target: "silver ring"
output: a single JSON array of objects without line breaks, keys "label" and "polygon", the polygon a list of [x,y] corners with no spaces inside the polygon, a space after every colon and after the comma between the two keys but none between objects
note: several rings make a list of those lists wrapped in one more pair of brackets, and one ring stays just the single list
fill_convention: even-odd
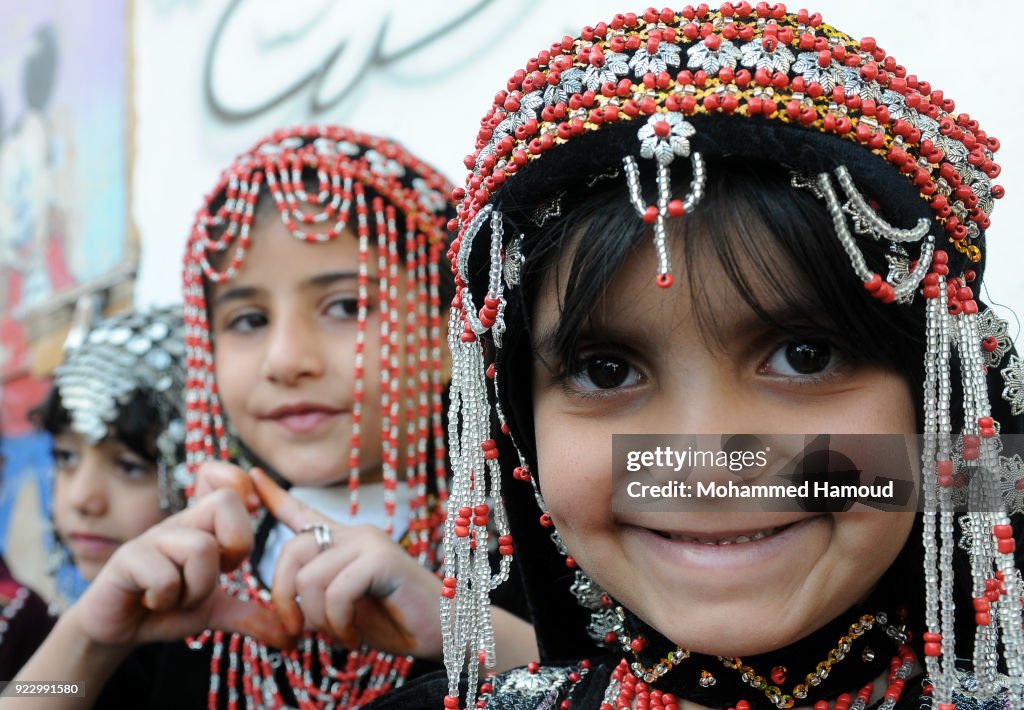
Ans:
[{"label": "silver ring", "polygon": [[306,525],[300,531],[301,533],[312,532],[319,552],[322,552],[332,546],[333,542],[332,532],[330,526],[324,523],[318,522]]}]

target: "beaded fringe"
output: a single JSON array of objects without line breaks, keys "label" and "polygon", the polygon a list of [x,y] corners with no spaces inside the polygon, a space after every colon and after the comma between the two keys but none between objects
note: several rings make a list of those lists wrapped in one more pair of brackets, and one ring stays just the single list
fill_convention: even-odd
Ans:
[{"label": "beaded fringe", "polygon": [[[793,184],[809,188],[824,202],[854,271],[869,292],[884,303],[907,302],[925,284],[927,319],[924,446],[922,452],[926,597],[925,665],[939,709],[950,710],[956,677],[952,559],[955,547],[953,491],[954,439],[950,417],[952,391],[950,366],[953,347],[959,355],[965,425],[957,435],[961,473],[968,487],[972,578],[977,626],[973,661],[981,696],[997,692],[997,661],[1005,657],[1013,708],[1024,708],[1024,632],[1010,521],[998,487],[1000,441],[991,418],[977,305],[969,293],[950,300],[948,290],[964,286],[947,282],[946,253],[936,251],[929,220],[922,218],[912,229],[900,229],[885,222],[858,191],[845,167],[838,167],[834,176],[824,172],[813,181]],[[493,367],[488,368],[479,338],[490,331],[498,348],[504,331],[503,218],[489,203],[476,213],[453,246],[459,292],[449,320],[449,344],[454,355],[449,426],[449,452],[453,465],[451,509],[459,513],[448,517],[445,542],[445,591],[441,612],[449,690],[446,707],[460,707],[458,682],[463,668],[468,672],[468,692],[463,707],[475,706],[480,667],[493,665],[493,636],[488,592],[506,576],[511,554],[502,556],[500,572],[492,577],[486,559],[487,521],[479,516],[491,500],[500,536],[508,534],[501,498],[496,446],[491,434],[487,378],[494,379]],[[691,211],[703,194],[705,175],[700,154],[692,153],[693,178],[684,209],[668,210],[671,187],[667,165],[658,164],[658,205],[652,208],[643,203],[635,158],[625,157],[624,166],[630,200],[639,215],[653,225],[660,286],[670,269],[664,219]],[[870,271],[847,222],[851,216],[855,232],[896,244],[921,243],[918,259],[904,274],[883,276]],[[491,237],[487,296],[478,310],[468,287],[468,262],[474,240],[488,223]],[[514,477],[531,483],[541,511],[546,509],[522,453]],[[500,405],[496,407],[503,433],[509,434]],[[845,204],[838,195],[833,179],[846,196]],[[614,627],[610,620],[596,631]],[[881,710],[892,710],[888,699]]]},{"label": "beaded fringe", "polygon": [[[289,234],[300,242],[319,243],[339,238],[347,228],[355,233],[359,246],[356,353],[352,432],[348,465],[351,515],[357,514],[364,403],[366,329],[371,293],[369,265],[371,243],[377,250],[376,309],[379,315],[383,474],[387,535],[394,531],[395,492],[401,475],[411,492],[408,552],[431,570],[437,566],[435,531],[439,523],[428,498],[427,477],[432,474],[441,506],[448,495],[441,404],[444,374],[443,370],[438,261],[445,244],[435,197],[445,181],[411,156],[384,141],[333,127],[291,130],[262,142],[226,171],[213,195],[226,196],[219,208],[209,204],[197,214],[184,265],[187,369],[187,463],[193,477],[202,461],[232,458],[231,443],[216,385],[206,285],[228,281],[240,271],[249,249],[254,216],[264,183]],[[244,697],[252,707],[281,707],[283,703],[274,674],[283,663],[291,689],[301,708],[356,707],[403,682],[413,659],[365,649],[349,651],[334,648],[328,638],[306,634],[297,651],[277,654],[250,637],[207,632],[190,641],[198,649],[212,642],[210,708],[216,708],[224,696],[232,708]],[[258,583],[248,562],[234,574],[222,575],[221,584],[229,593],[256,603],[269,604],[269,592]],[[416,174],[413,190],[397,182],[407,167]],[[307,190],[302,175],[311,171],[317,174],[318,190]],[[230,259],[219,271],[211,261]],[[225,653],[228,667],[222,677]]]}]

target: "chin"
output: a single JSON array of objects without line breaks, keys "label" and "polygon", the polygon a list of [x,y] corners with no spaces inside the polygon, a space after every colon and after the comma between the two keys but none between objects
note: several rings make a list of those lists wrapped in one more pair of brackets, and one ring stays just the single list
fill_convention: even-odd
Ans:
[{"label": "chin", "polygon": [[786,608],[780,609],[770,603],[760,605],[753,601],[736,606],[728,604],[709,607],[705,603],[688,607],[696,613],[665,605],[665,612],[648,615],[637,613],[642,618],[650,618],[656,623],[650,624],[665,637],[684,649],[709,655],[740,656],[758,655],[784,647],[815,631],[818,627],[809,616],[796,621],[796,626],[785,623]]},{"label": "chin", "polygon": [[76,563],[75,567],[82,580],[88,583],[92,583],[98,575],[106,561],[102,563],[92,563],[90,562]]},{"label": "chin", "polygon": [[315,465],[304,466],[300,462],[297,466],[293,460],[288,466],[280,466],[270,463],[282,478],[294,486],[309,487],[331,487],[348,483],[349,474],[346,466],[334,467],[328,470],[321,470],[322,461],[317,461]]}]

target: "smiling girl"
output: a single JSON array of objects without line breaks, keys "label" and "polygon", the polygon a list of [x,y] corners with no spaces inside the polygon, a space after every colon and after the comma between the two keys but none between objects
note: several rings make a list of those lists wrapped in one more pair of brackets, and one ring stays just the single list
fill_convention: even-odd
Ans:
[{"label": "smiling girl", "polygon": [[[437,664],[442,654],[438,601],[444,588],[436,573],[447,489],[441,401],[449,362],[442,354],[440,307],[452,297],[439,265],[446,248],[447,182],[393,142],[335,126],[280,130],[235,159],[197,214],[185,261],[188,462],[197,477],[190,507],[117,553],[29,670],[40,677],[77,672],[101,687],[120,664],[99,702],[111,708],[137,695],[148,702],[183,707],[360,707]],[[498,643],[523,663],[535,647],[529,625],[506,611],[495,610]],[[260,464],[250,472],[225,460],[235,453],[229,423],[243,458]],[[152,654],[141,644],[174,640]]]},{"label": "smiling girl", "polygon": [[[449,341],[453,351],[451,511],[446,532],[444,620],[448,684],[413,684],[376,707],[607,708],[850,708],[1019,706],[1024,698],[1020,589],[1015,555],[1016,497],[1009,445],[1021,426],[1020,369],[1002,324],[979,300],[989,214],[1002,189],[993,184],[997,143],[948,99],[888,56],[872,38],[853,39],[804,10],[744,2],[623,14],[553,43],[508,80],[483,118],[459,212],[452,260],[460,284]],[[910,471],[922,493],[923,512],[740,511],[723,500],[710,513],[616,505],[613,436],[628,434],[705,435],[906,435],[924,434]],[[538,633],[541,661],[478,683],[479,660],[491,661],[485,623],[491,572],[477,552],[489,513],[486,496],[506,503],[493,509],[503,554],[519,558]],[[730,478],[705,467],[694,472],[711,480]]]}]

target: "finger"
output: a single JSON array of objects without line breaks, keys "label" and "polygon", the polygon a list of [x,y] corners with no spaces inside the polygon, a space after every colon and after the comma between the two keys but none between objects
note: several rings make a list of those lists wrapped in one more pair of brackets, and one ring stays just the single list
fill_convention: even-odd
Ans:
[{"label": "finger", "polygon": [[393,653],[409,653],[417,647],[416,637],[406,628],[402,612],[387,601],[386,595],[375,589],[380,566],[374,558],[364,555],[342,570],[327,587],[325,598],[327,620],[336,637],[351,648],[359,645],[363,638],[369,637],[374,647]]},{"label": "finger", "polygon": [[328,585],[358,556],[358,550],[352,546],[333,547],[317,555],[299,570],[295,577],[296,589],[301,600],[299,603],[307,626],[335,637],[336,633],[327,620],[325,596]]},{"label": "finger", "polygon": [[178,608],[194,609],[211,594],[216,587],[220,571],[219,562],[220,554],[216,538],[209,533],[192,528],[179,526],[171,529],[157,538],[156,543],[158,550],[178,568],[183,585],[179,593]]},{"label": "finger", "polygon": [[138,594],[142,607],[154,611],[176,608],[180,594],[182,581],[179,568],[154,545],[150,545],[139,554],[134,554],[118,561],[125,590],[130,594]]},{"label": "finger", "polygon": [[224,488],[229,488],[236,491],[251,513],[260,507],[260,500],[249,477],[242,468],[225,461],[206,461],[201,464],[198,470],[195,491],[195,499],[199,500],[214,491]]},{"label": "finger", "polygon": [[263,503],[275,518],[286,525],[295,532],[299,532],[305,527],[313,523],[331,523],[331,520],[290,495],[277,484],[274,480],[259,468],[250,470],[250,475],[256,491]]},{"label": "finger", "polygon": [[215,591],[209,627],[241,633],[253,637],[270,646],[284,650],[290,650],[295,647],[297,634],[289,633],[274,610],[252,602],[246,602],[231,596],[219,588]]},{"label": "finger", "polygon": [[296,581],[299,570],[316,557],[319,551],[311,534],[301,534],[284,544],[275,566],[271,588],[271,598],[278,615],[285,627],[290,633],[297,634],[301,631],[304,619],[302,610],[295,598],[298,593]]},{"label": "finger", "polygon": [[206,628],[230,632],[236,632],[253,637],[266,644],[284,650],[292,650],[295,646],[295,637],[285,631],[273,610],[251,601],[245,601],[229,595],[220,587],[216,587],[200,608],[191,612],[183,612],[179,610],[165,611],[153,614],[147,625],[145,640],[167,640],[178,639]]},{"label": "finger", "polygon": [[220,489],[209,494],[196,504],[167,520],[165,525],[190,527],[212,534],[218,542],[221,571],[227,572],[235,569],[247,558],[253,546],[253,533],[251,520],[237,492],[232,489]]}]

